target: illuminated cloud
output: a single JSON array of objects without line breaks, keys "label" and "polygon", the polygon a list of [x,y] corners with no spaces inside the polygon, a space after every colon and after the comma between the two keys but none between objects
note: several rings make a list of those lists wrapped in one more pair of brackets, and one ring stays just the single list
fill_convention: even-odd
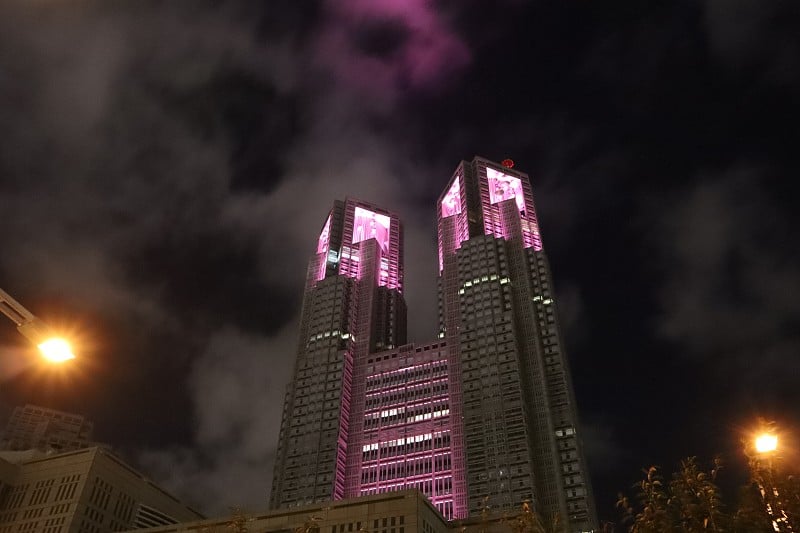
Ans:
[{"label": "illuminated cloud", "polygon": [[321,32],[315,47],[320,63],[331,69],[337,81],[345,86],[381,100],[392,100],[405,88],[424,90],[437,88],[470,62],[470,52],[465,42],[450,25],[445,15],[437,10],[437,3],[425,0],[395,1],[333,0],[326,3],[329,17]]}]

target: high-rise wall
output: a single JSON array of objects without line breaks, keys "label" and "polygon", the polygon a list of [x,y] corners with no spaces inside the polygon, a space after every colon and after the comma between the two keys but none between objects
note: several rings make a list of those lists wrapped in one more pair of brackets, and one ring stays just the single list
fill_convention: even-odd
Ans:
[{"label": "high-rise wall", "polygon": [[390,213],[369,204],[352,199],[335,203],[322,228],[315,253],[310,262],[303,304],[294,377],[287,390],[270,502],[272,508],[292,506],[340,498],[360,492],[361,443],[364,427],[366,360],[371,353],[396,347],[406,343],[406,310],[403,296],[402,231],[399,219]]},{"label": "high-rise wall", "polygon": [[93,423],[80,415],[28,404],[29,405],[15,407],[10,417],[5,431],[0,439],[0,450],[20,450],[33,449],[67,451],[91,446]]},{"label": "high-rise wall", "polygon": [[440,266],[440,337],[447,339],[456,384],[450,384],[461,396],[453,415],[463,418],[463,451],[469,514],[476,515],[486,506],[492,509],[516,509],[527,500],[546,518],[557,516],[568,523],[568,531],[591,530],[597,523],[578,426],[575,402],[559,327],[549,267],[542,245],[528,175],[478,157],[471,162],[462,161],[437,204]]},{"label": "high-rise wall", "polygon": [[441,341],[423,346],[407,345],[394,350],[376,353],[367,359],[365,396],[364,425],[360,440],[361,462],[353,467],[360,475],[358,491],[350,491],[349,496],[365,495],[414,488],[423,492],[446,519],[466,517],[465,510],[454,490],[454,476],[451,405],[447,344]]}]

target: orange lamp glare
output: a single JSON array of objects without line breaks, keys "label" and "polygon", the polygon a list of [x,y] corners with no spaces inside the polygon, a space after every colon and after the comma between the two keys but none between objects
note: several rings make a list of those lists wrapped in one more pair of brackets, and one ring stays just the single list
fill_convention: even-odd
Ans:
[{"label": "orange lamp glare", "polygon": [[765,453],[775,451],[777,447],[777,436],[770,434],[763,434],[756,437],[755,443],[756,451],[760,453]]},{"label": "orange lamp glare", "polygon": [[44,358],[49,361],[55,363],[61,363],[75,358],[75,357],[68,342],[60,338],[51,338],[38,345],[39,348]]}]

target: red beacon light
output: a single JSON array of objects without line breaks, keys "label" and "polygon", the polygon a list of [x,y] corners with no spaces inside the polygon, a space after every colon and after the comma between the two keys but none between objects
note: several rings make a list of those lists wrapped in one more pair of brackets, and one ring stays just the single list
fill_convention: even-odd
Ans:
[{"label": "red beacon light", "polygon": [[514,162],[512,159],[506,158],[501,163],[502,166],[506,168],[513,168],[514,166]]}]

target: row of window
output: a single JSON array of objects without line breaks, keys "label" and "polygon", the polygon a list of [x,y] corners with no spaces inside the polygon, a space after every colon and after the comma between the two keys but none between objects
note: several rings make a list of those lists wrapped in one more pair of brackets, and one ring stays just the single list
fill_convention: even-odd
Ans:
[{"label": "row of window", "polygon": [[372,393],[367,396],[365,403],[367,409],[394,404],[400,401],[407,402],[422,398],[431,398],[435,396],[444,396],[448,390],[448,384],[446,379],[440,379],[433,382],[419,383],[405,387],[401,386],[396,388]]},{"label": "row of window", "polygon": [[376,376],[371,376],[367,379],[366,388],[367,392],[373,392],[380,389],[384,389],[393,385],[410,384],[417,381],[426,380],[426,381],[439,376],[447,375],[447,361],[443,360],[432,363],[392,372],[383,373]]},{"label": "row of window", "polygon": [[[440,474],[443,472],[449,473],[451,468],[451,457],[449,453],[440,454],[435,457],[428,456],[424,457],[413,458],[386,464],[380,464],[366,465],[362,467],[361,480],[362,484],[397,479],[402,479],[429,474],[436,472]],[[448,491],[450,487],[448,484]]]},{"label": "row of window", "polygon": [[380,458],[396,457],[400,455],[405,456],[435,449],[449,448],[451,442],[450,431],[443,431],[432,434],[428,434],[425,438],[417,440],[416,438],[393,440],[387,443],[364,445],[364,449],[362,455],[362,461],[366,462],[370,461],[374,461]]},{"label": "row of window", "polygon": [[411,423],[438,418],[449,415],[449,404],[446,398],[437,402],[413,406],[389,409],[372,413],[365,416],[364,425],[364,429],[370,429],[378,427],[387,427],[401,423]]}]

